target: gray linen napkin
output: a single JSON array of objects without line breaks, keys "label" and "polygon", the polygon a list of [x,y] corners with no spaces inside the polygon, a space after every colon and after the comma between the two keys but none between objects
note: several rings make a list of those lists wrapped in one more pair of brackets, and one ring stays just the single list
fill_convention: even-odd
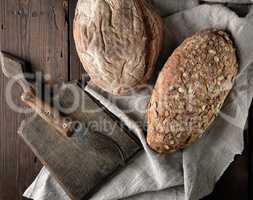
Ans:
[{"label": "gray linen napkin", "polygon": [[[147,103],[152,90],[146,89],[138,92],[138,94],[121,99],[109,95],[101,91],[92,85],[87,86],[85,90],[96,98],[123,121],[141,140],[145,150],[133,160],[117,175],[103,186],[91,199],[96,200],[112,200],[116,199],[139,200],[143,199],[162,200],[196,200],[210,193],[213,189],[215,184],[233,160],[235,155],[241,153],[243,149],[243,129],[245,125],[249,108],[253,95],[253,25],[252,14],[245,18],[239,18],[235,13],[224,7],[218,6],[202,5],[164,18],[166,26],[165,43],[164,48],[157,66],[158,70],[167,59],[171,52],[187,37],[197,31],[213,27],[226,29],[231,32],[236,44],[240,61],[240,73],[236,80],[236,85],[226,101],[221,112],[215,121],[206,132],[205,136],[185,150],[167,155],[159,155],[153,152],[147,147],[142,126],[145,121],[145,106]],[[41,172],[34,182],[27,190],[24,195],[35,200],[48,200],[69,199],[60,187],[50,175],[44,167]],[[126,113],[127,108],[132,108],[131,111]]]}]

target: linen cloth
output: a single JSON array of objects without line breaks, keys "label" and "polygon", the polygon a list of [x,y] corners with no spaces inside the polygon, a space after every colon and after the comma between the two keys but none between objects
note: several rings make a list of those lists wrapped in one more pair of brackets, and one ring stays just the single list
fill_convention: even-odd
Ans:
[{"label": "linen cloth", "polygon": [[[123,121],[139,138],[143,144],[144,150],[131,160],[127,167],[123,169],[114,177],[109,182],[105,183],[99,191],[90,198],[93,200],[114,200],[118,199],[137,200],[197,200],[211,193],[215,184],[233,160],[236,154],[241,154],[243,147],[243,130],[247,119],[248,111],[253,95],[253,12],[249,13],[245,18],[240,18],[232,11],[220,5],[205,5],[195,6],[196,1],[191,1],[194,3],[178,3],[178,1],[153,0],[153,1],[164,17],[164,22],[166,28],[164,46],[156,68],[157,72],[149,83],[153,86],[159,71],[169,56],[178,45],[187,37],[198,31],[212,27],[225,29],[231,33],[234,39],[240,64],[240,72],[236,79],[236,83],[232,91],[226,101],[219,115],[208,129],[203,137],[191,146],[182,151],[166,155],[159,155],[150,150],[145,141],[143,126],[145,123],[145,109],[151,93],[151,89],[144,89],[133,95],[122,98],[111,96],[101,91],[91,84],[87,86],[85,90],[95,97],[106,107]],[[37,178],[24,194],[24,196],[37,200],[69,200],[69,198],[59,185],[51,176],[47,169],[43,168]],[[130,108],[132,112],[125,112]]]}]

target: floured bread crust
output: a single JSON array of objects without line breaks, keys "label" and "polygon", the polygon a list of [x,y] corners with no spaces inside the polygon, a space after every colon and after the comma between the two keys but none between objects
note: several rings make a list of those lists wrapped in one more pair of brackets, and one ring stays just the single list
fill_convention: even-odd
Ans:
[{"label": "floured bread crust", "polygon": [[147,142],[152,149],[160,153],[172,152],[183,148],[192,143],[198,138],[202,136],[204,132],[209,126],[212,123],[233,86],[234,79],[238,72],[238,66],[235,49],[231,40],[228,34],[221,30],[212,29],[196,33],[184,41],[174,52],[168,60],[160,73],[149,104],[147,114],[148,125]]},{"label": "floured bread crust", "polygon": [[85,69],[90,76],[92,81],[98,86],[104,90],[115,95],[125,95],[132,89],[137,87],[144,83],[150,78],[161,48],[163,33],[162,20],[147,1],[143,0],[79,0],[77,5],[74,22],[74,37],[78,54]]}]

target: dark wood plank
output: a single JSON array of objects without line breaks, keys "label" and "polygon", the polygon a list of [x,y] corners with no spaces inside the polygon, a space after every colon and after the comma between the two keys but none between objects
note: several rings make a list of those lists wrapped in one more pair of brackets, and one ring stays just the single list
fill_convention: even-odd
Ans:
[{"label": "dark wood plank", "polygon": [[[0,49],[9,52],[30,62],[33,71],[40,71],[50,75],[50,83],[60,82],[63,80],[68,80],[68,6],[65,1],[59,0],[0,0]],[[17,113],[8,107],[5,98],[5,89],[8,81],[0,72],[0,79],[1,83],[0,88],[0,154],[0,199],[9,200],[14,200],[23,199],[22,194],[26,188],[30,185],[41,167],[40,163],[23,141],[17,135],[17,130],[21,122],[25,116]],[[20,92],[19,88],[14,88],[13,93],[13,99],[20,104],[19,100]]]},{"label": "dark wood plank", "polygon": [[83,75],[85,75],[85,72],[80,61],[79,57],[78,57],[74,41],[73,34],[73,23],[75,12],[76,5],[78,0],[73,0],[69,1],[69,31],[69,44],[70,50],[69,48],[70,54],[70,80],[78,80],[83,78]]}]

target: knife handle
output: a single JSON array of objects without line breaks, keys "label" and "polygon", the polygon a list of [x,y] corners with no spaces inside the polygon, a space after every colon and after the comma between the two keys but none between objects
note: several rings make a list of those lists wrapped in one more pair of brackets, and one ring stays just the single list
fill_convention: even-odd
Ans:
[{"label": "knife handle", "polygon": [[24,92],[21,97],[22,101],[31,108],[47,122],[60,132],[63,136],[71,137],[73,133],[72,128],[72,122],[66,118],[61,115],[59,111],[48,104],[44,102],[39,98],[37,97],[33,91],[27,91],[29,92]]}]

